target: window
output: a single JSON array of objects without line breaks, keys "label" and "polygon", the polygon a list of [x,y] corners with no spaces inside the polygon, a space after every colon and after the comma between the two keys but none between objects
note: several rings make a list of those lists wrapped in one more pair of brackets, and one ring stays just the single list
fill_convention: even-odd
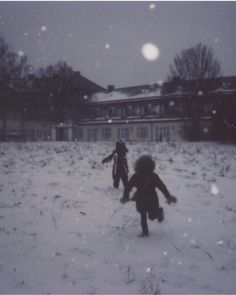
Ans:
[{"label": "window", "polygon": [[41,138],[42,136],[42,131],[40,130],[36,130],[36,136],[37,138]]},{"label": "window", "polygon": [[164,104],[163,104],[161,105],[160,106],[160,114],[163,115],[165,114],[166,109]]},{"label": "window", "polygon": [[153,109],[153,113],[154,115],[158,115],[160,112],[160,105],[155,105]]},{"label": "window", "polygon": [[79,128],[76,128],[73,130],[74,134],[74,139],[77,139],[78,140],[83,138],[83,129]]},{"label": "window", "polygon": [[170,139],[170,127],[168,126],[166,127],[156,127],[155,137],[157,142],[162,142],[169,141]]},{"label": "window", "polygon": [[103,128],[102,131],[102,135],[103,139],[107,139],[111,138],[111,128]]},{"label": "window", "polygon": [[44,130],[43,132],[43,136],[45,140],[49,140],[50,138],[50,130]]},{"label": "window", "polygon": [[148,136],[148,128],[146,127],[138,127],[136,131],[137,131],[137,137],[142,138],[147,138]]},{"label": "window", "polygon": [[129,114],[129,108],[126,106],[125,105],[122,109],[122,117],[127,117]]},{"label": "window", "polygon": [[97,129],[95,128],[93,129],[88,129],[88,140],[91,140],[96,141],[97,139]]},{"label": "window", "polygon": [[122,138],[128,140],[129,138],[129,129],[127,128],[118,128],[118,138]]},{"label": "window", "polygon": [[135,116],[139,116],[140,114],[140,106],[134,106],[132,112],[133,115]]}]

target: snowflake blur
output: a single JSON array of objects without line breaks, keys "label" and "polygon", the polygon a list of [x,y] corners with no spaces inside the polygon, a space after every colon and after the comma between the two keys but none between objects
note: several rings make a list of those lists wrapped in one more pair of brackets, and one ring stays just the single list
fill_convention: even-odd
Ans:
[{"label": "snowflake blur", "polygon": [[219,192],[219,190],[217,186],[215,185],[217,184],[212,184],[211,187],[211,192],[213,195],[217,195]]}]

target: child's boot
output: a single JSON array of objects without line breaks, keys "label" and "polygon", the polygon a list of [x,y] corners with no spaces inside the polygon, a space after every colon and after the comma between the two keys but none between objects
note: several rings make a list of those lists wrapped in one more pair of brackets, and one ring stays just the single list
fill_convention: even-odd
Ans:
[{"label": "child's boot", "polygon": [[161,206],[158,210],[158,221],[161,222],[164,220],[164,211],[162,207]]},{"label": "child's boot", "polygon": [[141,237],[145,237],[149,236],[149,231],[147,230],[143,230],[143,232],[138,236]]}]

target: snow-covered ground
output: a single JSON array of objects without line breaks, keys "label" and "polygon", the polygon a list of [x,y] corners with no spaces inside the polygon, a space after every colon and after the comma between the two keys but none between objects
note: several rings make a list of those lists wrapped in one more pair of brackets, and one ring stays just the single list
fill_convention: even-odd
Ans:
[{"label": "snow-covered ground", "polygon": [[160,202],[165,211],[165,220],[160,225],[157,221],[149,222],[150,236],[146,238],[137,237],[141,230],[138,216],[133,201],[123,205],[119,202],[123,190],[121,186],[118,190],[113,189],[111,177],[111,163],[103,166],[100,161],[111,152],[113,147],[113,143],[65,143],[0,143],[1,170],[0,175],[0,293],[82,293],[131,294],[188,293],[236,293],[236,146],[213,143],[164,143],[128,144],[128,159],[131,176],[135,159],[142,154],[152,154],[158,164],[156,170],[172,194],[178,198],[178,204],[167,205],[163,196],[159,193]]}]

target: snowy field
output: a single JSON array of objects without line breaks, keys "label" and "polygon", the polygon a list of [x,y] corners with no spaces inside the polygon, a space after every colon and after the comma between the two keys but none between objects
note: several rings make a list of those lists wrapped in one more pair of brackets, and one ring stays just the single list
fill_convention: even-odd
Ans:
[{"label": "snowy field", "polygon": [[1,170],[0,175],[0,293],[49,293],[122,294],[209,293],[236,293],[236,146],[213,143],[128,144],[128,160],[131,176],[135,159],[142,154],[152,154],[157,163],[156,171],[167,186],[170,192],[178,198],[178,204],[167,205],[164,198],[159,192],[160,202],[165,211],[165,221],[160,224],[156,221],[149,222],[150,236],[145,238],[137,237],[141,231],[138,214],[132,201],[122,205],[118,203],[123,191],[122,185],[118,190],[113,189],[111,177],[111,163],[102,166],[101,160],[113,150],[113,143],[65,143],[0,143]]}]

